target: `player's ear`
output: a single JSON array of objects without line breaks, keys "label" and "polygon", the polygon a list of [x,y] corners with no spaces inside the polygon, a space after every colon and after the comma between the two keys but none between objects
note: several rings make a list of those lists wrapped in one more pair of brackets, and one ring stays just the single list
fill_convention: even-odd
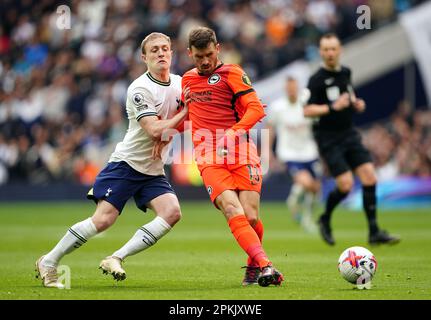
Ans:
[{"label": "player's ear", "polygon": [[190,48],[187,48],[188,56],[191,57],[192,57],[192,52]]},{"label": "player's ear", "polygon": [[146,55],[142,53],[141,56],[142,60],[146,63],[147,63]]},{"label": "player's ear", "polygon": [[216,50],[218,54],[220,51],[220,45],[218,42],[216,45]]}]

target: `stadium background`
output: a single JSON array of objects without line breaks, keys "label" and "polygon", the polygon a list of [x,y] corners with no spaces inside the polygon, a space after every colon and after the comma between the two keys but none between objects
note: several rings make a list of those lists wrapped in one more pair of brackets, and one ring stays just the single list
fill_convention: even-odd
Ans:
[{"label": "stadium background", "polygon": [[[401,27],[401,17],[425,1],[403,0],[343,0],[283,1],[273,0],[239,1],[152,0],[140,1],[57,1],[7,0],[1,2],[0,58],[0,199],[4,201],[24,199],[80,199],[106,162],[116,143],[121,140],[127,126],[124,104],[127,85],[146,69],[140,59],[139,44],[144,36],[153,31],[163,32],[171,36],[174,53],[172,72],[182,74],[191,66],[186,50],[188,30],[194,25],[206,25],[215,29],[223,48],[221,58],[225,63],[240,63],[251,78],[260,97],[267,104],[282,93],[283,80],[287,74],[295,74],[305,86],[308,76],[318,65],[317,40],[322,33],[335,31],[346,45],[345,60],[352,67],[357,93],[368,102],[368,110],[355,120],[364,133],[364,141],[370,149],[379,172],[380,181],[392,181],[400,176],[422,177],[423,187],[412,191],[407,184],[386,199],[399,199],[410,193],[422,202],[430,197],[429,178],[431,174],[431,116],[429,108],[430,90],[423,84],[431,82],[419,52],[429,48],[415,48],[409,41],[409,29]],[[166,168],[182,200],[206,198],[195,166],[173,165]],[[264,200],[282,200],[289,191],[290,177],[276,168],[265,175]],[[360,5],[367,5],[371,11],[371,29],[358,29],[357,22],[361,13],[356,10]],[[70,13],[70,28],[62,29],[57,26],[66,15]],[[58,5],[66,5],[70,12],[57,11]]]},{"label": "stadium background", "polygon": [[[0,278],[0,299],[375,299],[428,299],[431,280],[430,234],[431,182],[431,73],[430,66],[431,2],[410,0],[258,0],[254,1],[176,0],[118,0],[104,1],[2,0],[0,5],[0,258],[3,262]],[[291,220],[283,202],[290,188],[291,178],[275,167],[264,177],[262,215],[265,226],[265,247],[275,263],[287,275],[287,285],[280,288],[240,288],[239,283],[244,271],[239,268],[245,256],[235,245],[222,218],[210,203],[194,166],[167,166],[167,171],[180,198],[183,218],[174,231],[154,248],[127,261],[128,280],[115,285],[100,275],[97,265],[104,256],[124,243],[150,215],[142,216],[133,204],[128,205],[120,221],[63,261],[72,269],[72,290],[44,290],[31,273],[34,261],[60,239],[67,227],[91,214],[95,206],[84,198],[87,191],[127,127],[124,111],[125,92],[130,82],[146,70],[139,57],[139,42],[151,31],[165,32],[172,37],[174,53],[172,72],[181,74],[191,66],[186,53],[187,34],[192,26],[203,24],[214,28],[222,45],[222,61],[241,64],[250,76],[261,99],[268,104],[282,94],[283,81],[288,74],[297,76],[303,86],[319,62],[316,44],[321,33],[336,31],[345,43],[343,62],[352,67],[356,91],[369,103],[367,111],[355,119],[372,154],[379,174],[380,221],[385,228],[402,236],[403,240],[397,247],[372,248],[380,264],[374,290],[356,293],[337,275],[336,262],[341,251],[352,245],[367,245],[359,191],[353,193],[333,218],[337,245],[330,249],[315,235],[307,234]],[[371,11],[371,29],[358,29],[357,22],[361,14],[356,11],[360,5],[368,5]],[[60,4],[70,8],[70,29],[60,29],[57,23],[66,17],[56,10]],[[326,178],[324,191],[334,182]]]}]

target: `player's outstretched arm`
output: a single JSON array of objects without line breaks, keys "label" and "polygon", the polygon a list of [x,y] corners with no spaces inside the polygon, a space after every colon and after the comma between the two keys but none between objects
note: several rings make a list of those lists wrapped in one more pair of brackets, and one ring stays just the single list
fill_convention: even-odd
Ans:
[{"label": "player's outstretched arm", "polygon": [[150,116],[144,117],[139,120],[139,123],[142,128],[146,132],[155,140],[160,140],[164,131],[170,129],[174,129],[178,127],[186,118],[188,114],[188,108],[186,105],[180,112],[170,119],[165,120],[161,120],[156,116]]}]

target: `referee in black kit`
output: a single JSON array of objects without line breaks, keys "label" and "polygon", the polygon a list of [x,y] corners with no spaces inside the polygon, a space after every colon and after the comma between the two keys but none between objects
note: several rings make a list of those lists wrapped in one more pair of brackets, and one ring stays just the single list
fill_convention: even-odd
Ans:
[{"label": "referee in black kit", "polygon": [[366,109],[364,100],[357,98],[351,84],[351,73],[350,69],[339,64],[339,59],[341,51],[341,44],[339,38],[333,33],[322,36],[320,40],[320,54],[323,60],[323,64],[317,72],[313,74],[309,81],[308,88],[310,95],[308,102],[304,109],[304,115],[315,119],[313,131],[320,153],[336,183],[336,187],[327,198],[325,211],[320,217],[318,221],[320,232],[325,242],[331,245],[335,244],[330,225],[331,215],[334,209],[348,194],[352,188],[354,183],[353,173],[357,175],[361,182],[363,195],[363,207],[368,221],[369,231],[369,236],[368,240],[370,244],[379,244],[386,243],[393,244],[399,242],[400,238],[380,229],[377,223],[376,214],[376,187],[377,181],[374,167],[369,153],[362,144],[359,132],[354,129],[352,119],[354,112],[362,112]]}]

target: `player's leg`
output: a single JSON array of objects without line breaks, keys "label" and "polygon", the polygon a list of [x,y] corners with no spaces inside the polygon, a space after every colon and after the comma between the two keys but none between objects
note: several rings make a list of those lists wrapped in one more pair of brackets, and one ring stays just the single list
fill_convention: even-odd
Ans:
[{"label": "player's leg", "polygon": [[362,187],[363,199],[363,207],[367,218],[369,230],[369,240],[370,244],[388,243],[391,244],[397,243],[401,240],[398,236],[390,235],[385,231],[381,230],[380,229],[377,222],[377,206],[376,191],[377,179],[374,167],[371,162],[367,162],[360,165],[355,169],[355,173],[358,177],[361,182]]},{"label": "player's leg", "polygon": [[294,178],[295,183],[302,186],[304,190],[304,194],[303,199],[300,210],[302,214],[301,222],[301,226],[308,232],[316,232],[316,226],[312,218],[314,205],[315,203],[317,194],[320,188],[320,184],[307,169],[303,169],[298,171]]},{"label": "player's leg", "polygon": [[[262,245],[262,241],[263,243],[264,227],[262,222],[259,218],[260,194],[254,191],[239,191],[239,199],[249,223],[256,233]],[[259,264],[248,256],[245,274],[242,284],[245,285],[249,285],[258,284],[258,278],[261,274]]]},{"label": "player's leg", "polygon": [[236,191],[230,190],[224,190],[215,200],[216,206],[221,210],[225,217],[234,236],[238,243],[251,259],[257,262],[260,268],[264,268],[271,263],[267,256],[262,247],[258,236],[248,221],[240,202]]},{"label": "player's leg", "polygon": [[352,188],[354,183],[353,176],[351,171],[345,171],[335,177],[336,187],[330,193],[328,197],[326,202],[325,211],[320,217],[318,222],[321,235],[325,242],[330,245],[334,245],[335,241],[332,235],[332,230],[330,225],[332,213],[335,208],[348,194]]},{"label": "player's leg", "polygon": [[355,130],[349,135],[346,155],[346,159],[350,166],[358,177],[361,182],[363,195],[363,206],[369,226],[369,240],[370,244],[390,243],[396,243],[400,241],[399,236],[391,236],[385,231],[379,229],[377,222],[377,205],[376,192],[377,178],[371,156],[368,150],[363,146],[359,132]]},{"label": "player's leg", "polygon": [[152,176],[140,175],[141,187],[134,196],[136,204],[141,210],[146,211],[148,207],[155,212],[156,216],[153,220],[139,228],[128,242],[118,250],[111,255],[107,257],[101,262],[100,267],[108,273],[113,275],[114,279],[119,280],[123,280],[127,277],[122,265],[124,259],[129,256],[134,255],[154,245],[161,238],[168,233],[175,224],[180,220],[181,216],[180,206],[177,197],[165,176]]},{"label": "player's leg", "polygon": [[156,217],[148,223],[139,228],[131,239],[121,248],[111,255],[123,260],[127,257],[134,255],[152,246],[170,231],[173,226],[180,220],[181,216],[180,206],[176,195],[172,193],[165,193],[150,201],[150,202],[147,206],[153,210],[156,214]]},{"label": "player's leg", "polygon": [[251,259],[257,262],[262,272],[258,279],[259,286],[267,286],[271,284],[279,285],[283,281],[283,277],[272,265],[264,250],[256,233],[249,223],[239,200],[237,193],[231,190],[224,190],[215,200],[216,205],[220,208],[227,220],[231,231],[238,243]]},{"label": "player's leg", "polygon": [[[249,223],[258,236],[263,251],[262,239],[263,241],[263,224],[259,217],[260,194],[262,183],[262,175],[260,165],[259,163],[230,166],[230,170],[234,183],[238,190],[238,198]],[[267,286],[271,284],[280,285],[284,279],[282,274],[272,266],[272,263],[263,269],[258,260],[250,256],[247,262],[248,265],[258,265],[261,272],[257,274],[253,274],[257,277],[258,284],[262,286]],[[244,280],[252,280],[252,273],[249,278],[247,274],[251,269],[247,267]]]},{"label": "player's leg", "polygon": [[295,221],[299,223],[301,219],[301,204],[304,199],[304,195],[305,191],[303,184],[296,178],[297,174],[303,170],[299,167],[299,163],[295,162],[286,162],[287,170],[293,178],[293,183],[286,201],[287,206],[290,213],[292,217]]},{"label": "player's leg", "polygon": [[62,257],[80,247],[92,237],[110,227],[116,220],[120,212],[109,202],[103,200],[98,202],[96,209],[92,217],[89,218],[77,223],[69,228],[64,236],[50,252],[40,258],[36,263],[36,270],[42,279],[45,286],[48,287],[61,287],[62,285],[57,282],[57,267]]}]

